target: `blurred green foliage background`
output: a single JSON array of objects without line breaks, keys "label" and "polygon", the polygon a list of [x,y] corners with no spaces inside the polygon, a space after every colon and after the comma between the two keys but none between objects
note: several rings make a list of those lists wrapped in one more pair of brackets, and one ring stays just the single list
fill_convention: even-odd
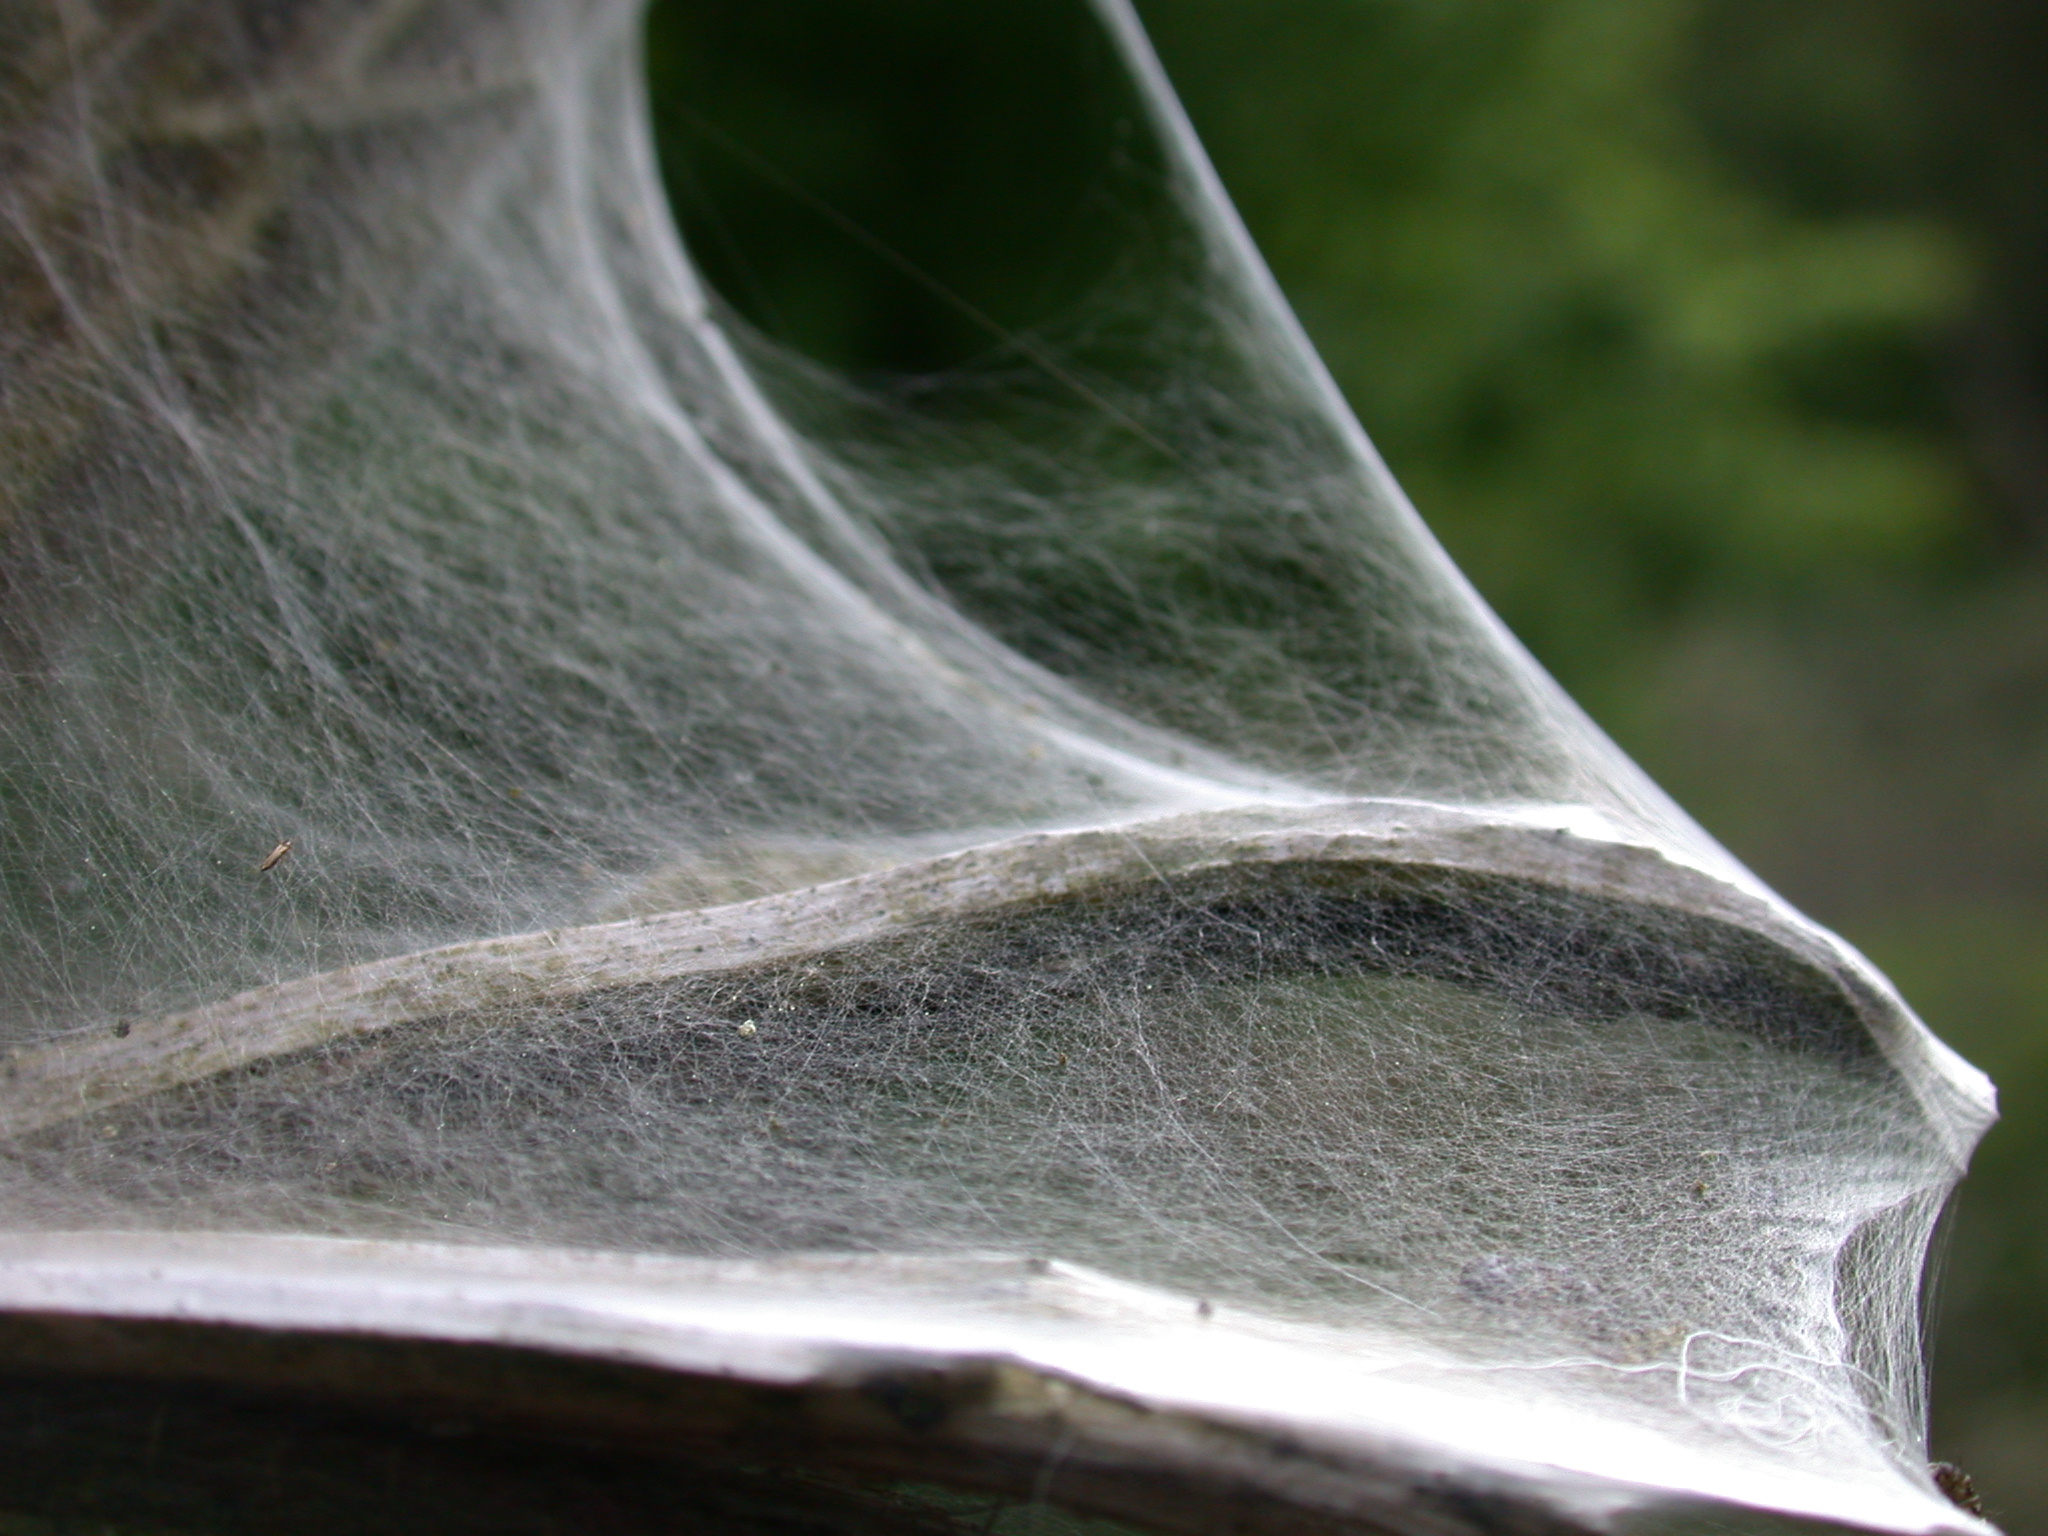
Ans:
[{"label": "blurred green foliage background", "polygon": [[[1982,1150],[1950,1225],[1936,1330],[1935,1451],[1971,1469],[2009,1531],[2048,1533],[2048,321],[2048,7],[2044,0],[1140,0],[1165,64],[1254,235],[1373,438],[1451,552],[1518,633],[1639,760],[1768,881],[1871,953],[1940,1032],[2000,1081],[2006,1117]],[[1115,68],[1076,0],[656,0],[649,40],[663,162],[686,236],[724,297],[776,342],[889,387],[911,389],[1004,352],[996,334],[1056,325],[1100,277],[1132,184]]]}]

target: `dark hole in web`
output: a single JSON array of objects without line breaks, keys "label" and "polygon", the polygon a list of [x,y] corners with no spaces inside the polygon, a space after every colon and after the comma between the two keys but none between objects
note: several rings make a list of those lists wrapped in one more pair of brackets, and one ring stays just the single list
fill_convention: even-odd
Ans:
[{"label": "dark hole in web", "polygon": [[648,17],[651,102],[664,179],[685,240],[714,288],[763,334],[828,364],[862,373],[916,375],[1013,352],[1007,338],[1065,314],[1145,241],[1143,208],[1157,193],[1160,160],[1100,23],[1082,0],[979,9],[921,0],[799,0],[767,6],[720,0],[655,0]]}]

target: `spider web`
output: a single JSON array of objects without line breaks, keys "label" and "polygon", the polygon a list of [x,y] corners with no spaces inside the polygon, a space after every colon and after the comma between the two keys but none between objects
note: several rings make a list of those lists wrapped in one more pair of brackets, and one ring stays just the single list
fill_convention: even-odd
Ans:
[{"label": "spider web", "polygon": [[[0,1193],[10,1229],[352,1238],[806,1264],[823,1254],[939,1264],[1041,1254],[1196,1329],[1219,1319],[1339,1395],[1446,1393],[1476,1413],[1564,1404],[1614,1445],[1547,1450],[1531,1417],[1493,1452],[1903,1531],[1943,1520],[1924,1466],[1916,1285],[1931,1223],[1990,1113],[1989,1087],[1932,1039],[1860,957],[1785,907],[1666,800],[1545,677],[1447,563],[1347,412],[1236,220],[1126,7],[1100,7],[1150,144],[1123,268],[1085,308],[938,409],[867,395],[749,336],[704,289],[672,229],[647,133],[635,7],[615,1],[7,4],[0,81],[0,369],[5,931]],[[974,1336],[1009,1348],[1002,1308]]]}]

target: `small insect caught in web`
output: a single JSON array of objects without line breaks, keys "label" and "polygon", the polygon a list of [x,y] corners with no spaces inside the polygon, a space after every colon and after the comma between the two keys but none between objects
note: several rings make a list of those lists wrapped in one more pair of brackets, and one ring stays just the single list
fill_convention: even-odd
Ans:
[{"label": "small insect caught in web", "polygon": [[266,873],[277,867],[292,851],[294,844],[292,839],[284,839],[279,842],[257,868],[259,873]]},{"label": "small insect caught in web", "polygon": [[1960,1467],[1950,1462],[1932,1462],[1929,1469],[1936,1486],[1955,1505],[1969,1513],[1982,1517],[1985,1513],[1983,1502],[1971,1476]]}]

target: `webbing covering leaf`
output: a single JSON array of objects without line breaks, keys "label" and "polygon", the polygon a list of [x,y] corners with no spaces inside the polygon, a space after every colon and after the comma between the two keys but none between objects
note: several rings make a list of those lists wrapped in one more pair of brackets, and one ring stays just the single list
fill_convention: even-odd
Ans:
[{"label": "webbing covering leaf", "polygon": [[[1588,1529],[1754,1514],[1907,1531],[1968,1527],[1924,1475],[1916,1280],[1932,1220],[1990,1114],[1990,1095],[1856,955],[1776,900],[1662,797],[1557,691],[1450,568],[1373,454],[1263,271],[1125,6],[1100,7],[1150,149],[1126,270],[974,420],[888,410],[745,337],[698,284],[663,204],[646,129],[633,5],[582,0],[6,5],[0,201],[4,920],[0,1285],[10,1360],[47,1363],[50,1318],[98,1317],[112,1332],[68,1364],[291,1380],[264,1337],[500,1347],[814,1396],[919,1370],[938,1383],[848,1463],[1035,1486],[1081,1506],[1192,1527],[1218,1456],[1265,1510],[1434,1530],[1467,1498]],[[201,1364],[180,1326],[244,1339]],[[565,1385],[554,1410],[585,1427],[605,1417]],[[457,1364],[433,1390],[488,1396]]]}]

